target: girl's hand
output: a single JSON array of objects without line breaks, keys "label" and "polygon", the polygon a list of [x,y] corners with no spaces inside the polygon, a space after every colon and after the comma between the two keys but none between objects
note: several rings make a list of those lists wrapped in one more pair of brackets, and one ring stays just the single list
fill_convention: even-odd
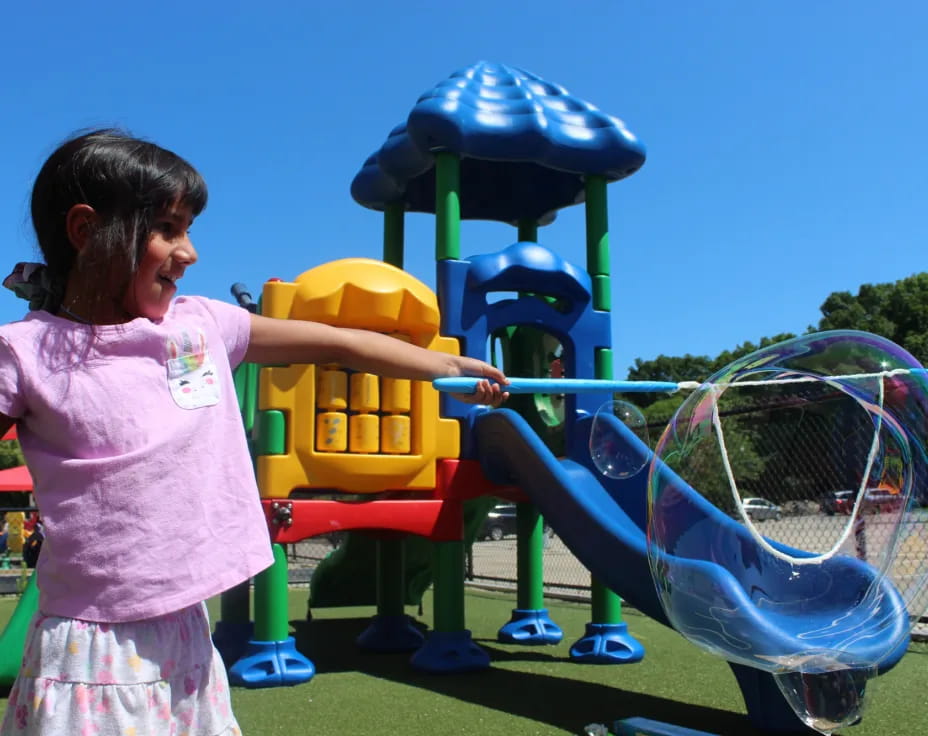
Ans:
[{"label": "girl's hand", "polygon": [[469,394],[452,393],[451,395],[462,402],[497,407],[510,397],[503,387],[509,382],[504,373],[495,367],[483,361],[467,357],[458,357],[448,377],[481,377],[485,378],[479,381],[474,392]]}]

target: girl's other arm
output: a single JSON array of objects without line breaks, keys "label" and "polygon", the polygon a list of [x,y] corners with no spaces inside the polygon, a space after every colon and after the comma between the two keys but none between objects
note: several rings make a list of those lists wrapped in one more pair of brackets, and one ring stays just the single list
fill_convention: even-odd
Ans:
[{"label": "girl's other arm", "polygon": [[335,363],[350,369],[371,373],[386,377],[429,381],[441,377],[470,376],[489,379],[478,383],[477,391],[472,395],[457,395],[460,399],[474,403],[498,405],[509,396],[499,386],[508,382],[503,372],[484,361],[428,350],[376,332],[332,326],[309,321],[276,319],[252,314],[251,319],[250,343],[243,360],[263,364],[285,364],[294,363],[321,364]]}]

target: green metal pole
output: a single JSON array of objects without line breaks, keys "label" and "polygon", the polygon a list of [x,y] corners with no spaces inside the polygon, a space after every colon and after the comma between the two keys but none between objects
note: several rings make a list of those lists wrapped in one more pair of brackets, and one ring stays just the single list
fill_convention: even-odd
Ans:
[{"label": "green metal pole", "polygon": [[288,581],[286,553],[280,544],[273,544],[274,564],[255,577],[255,641],[285,641],[289,635],[288,606],[287,595]]},{"label": "green metal pole", "polygon": [[528,219],[520,219],[517,224],[518,232],[518,242],[537,242],[538,225],[536,220]]},{"label": "green metal pole", "polygon": [[594,623],[603,624],[617,624],[622,623],[622,603],[620,597],[595,578],[591,580],[592,619]]},{"label": "green metal pole", "polygon": [[[463,541],[435,542],[434,549],[434,596],[435,602],[434,627],[437,632],[456,632],[464,630],[464,595],[465,553]],[[460,258],[460,159],[455,153],[441,152],[436,155],[435,187],[436,241],[436,261]]]},{"label": "green metal pole", "polygon": [[390,616],[400,616],[404,614],[404,539],[377,539],[377,561],[376,565],[377,585],[377,611],[379,615]]},{"label": "green metal pole", "polygon": [[[235,388],[250,451],[254,454],[252,432],[255,420],[257,401],[257,382],[259,366],[253,363],[241,363],[233,373]],[[250,623],[250,580],[221,593],[220,599],[220,614],[216,625],[218,629],[223,625],[241,626]]]},{"label": "green metal pole", "polygon": [[[593,308],[608,312],[611,308],[610,289],[609,234],[608,220],[607,183],[605,177],[591,174],[585,178],[585,202],[587,269],[593,280]],[[593,577],[591,581],[592,617],[594,623],[613,624],[622,623],[621,598]],[[595,358],[596,378],[613,379],[612,350],[598,349]]]},{"label": "green metal pole", "polygon": [[610,280],[608,216],[606,181],[602,176],[591,175],[585,178],[585,198],[587,269],[593,281],[593,301],[594,309],[610,311]]},{"label": "green metal pole", "polygon": [[403,202],[395,202],[387,205],[384,211],[383,256],[384,261],[400,269],[404,268],[404,221],[405,211]]},{"label": "green metal pole", "polygon": [[464,545],[463,541],[435,542],[434,621],[435,632],[458,632],[465,630],[464,611],[464,580],[465,564]]},{"label": "green metal pole", "polygon": [[[404,612],[405,592],[405,539],[384,540],[379,538],[375,543],[376,553],[376,566],[377,614],[383,616],[402,615]],[[387,205],[384,211],[383,261],[402,269],[404,265],[404,222],[405,210],[403,202],[395,202]]]},{"label": "green metal pole", "polygon": [[543,591],[543,551],[544,539],[542,518],[537,508],[532,503],[518,503],[517,508],[517,607],[523,610],[536,610],[544,608]]},{"label": "green metal pole", "polygon": [[250,620],[250,581],[246,581],[222,593],[220,599],[220,621],[232,625],[248,624]]},{"label": "green metal pole", "polygon": [[436,224],[436,260],[455,259],[460,258],[460,161],[457,155],[449,152],[439,152],[436,157],[436,193],[435,202]]}]

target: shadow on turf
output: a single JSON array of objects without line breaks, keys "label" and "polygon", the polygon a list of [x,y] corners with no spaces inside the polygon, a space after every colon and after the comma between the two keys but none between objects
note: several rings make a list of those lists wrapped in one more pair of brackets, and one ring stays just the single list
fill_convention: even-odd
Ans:
[{"label": "shadow on turf", "polygon": [[[721,736],[760,736],[743,715],[646,694],[624,691],[617,687],[541,673],[516,672],[493,667],[477,673],[433,675],[415,670],[410,665],[410,653],[367,653],[359,650],[354,642],[370,622],[369,618],[348,619],[315,619],[311,621],[291,621],[298,648],[314,662],[317,673],[356,672],[425,689],[442,695],[500,711],[505,714],[520,716],[578,734],[586,723],[599,722],[609,725],[621,718],[639,716],[700,729]],[[561,661],[560,658],[537,651],[503,649],[484,639],[477,642],[491,656],[491,662],[518,661],[534,662]]]}]

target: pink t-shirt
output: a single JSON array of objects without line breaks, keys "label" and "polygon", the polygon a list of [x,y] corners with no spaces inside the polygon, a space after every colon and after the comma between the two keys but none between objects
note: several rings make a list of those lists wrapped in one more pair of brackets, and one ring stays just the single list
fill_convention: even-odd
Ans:
[{"label": "pink t-shirt", "polygon": [[37,567],[41,610],[48,614],[104,622],[138,620],[171,612],[208,598],[253,576],[272,562],[270,545],[234,389],[231,368],[241,361],[249,341],[250,314],[239,306],[197,297],[180,297],[160,322],[140,318],[123,325],[89,327],[37,310],[23,320],[0,327],[0,412],[18,419],[19,439],[34,481],[36,500],[45,523],[46,537]]}]

